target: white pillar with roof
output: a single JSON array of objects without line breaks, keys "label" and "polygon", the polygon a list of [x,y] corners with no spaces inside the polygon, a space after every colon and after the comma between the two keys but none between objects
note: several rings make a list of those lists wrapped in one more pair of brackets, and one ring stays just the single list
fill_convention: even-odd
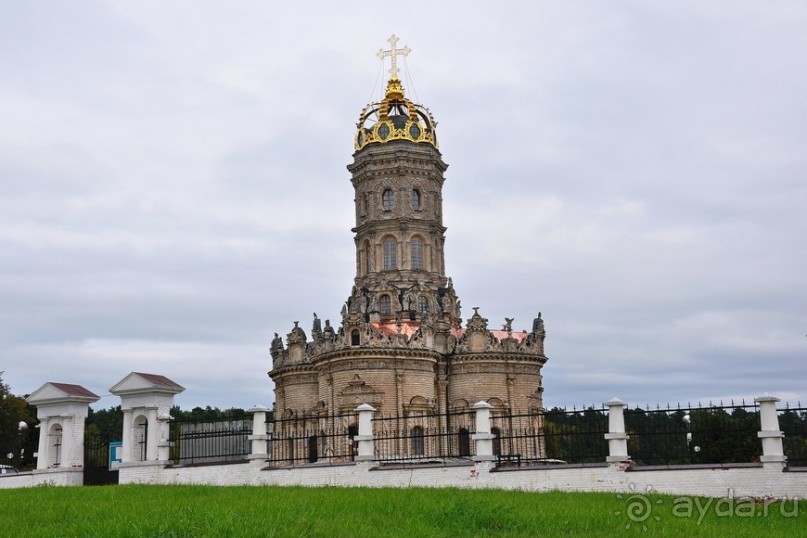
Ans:
[{"label": "white pillar with roof", "polygon": [[37,470],[58,469],[84,470],[84,434],[85,420],[88,415],[89,404],[99,401],[99,396],[80,385],[48,382],[32,393],[25,401],[37,407],[37,417],[40,422],[40,437],[37,461]]},{"label": "white pillar with roof", "polygon": [[161,375],[144,373],[132,372],[111,388],[109,392],[121,398],[121,405],[124,415],[124,430],[122,434],[122,465],[138,462],[165,462],[169,459],[170,437],[170,412],[175,395],[184,391],[184,387]]}]

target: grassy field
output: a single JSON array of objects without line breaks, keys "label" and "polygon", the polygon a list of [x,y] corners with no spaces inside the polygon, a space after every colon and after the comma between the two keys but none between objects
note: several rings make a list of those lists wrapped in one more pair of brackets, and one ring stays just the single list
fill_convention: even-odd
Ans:
[{"label": "grassy field", "polygon": [[146,537],[169,536],[363,536],[625,536],[636,535],[671,536],[807,536],[807,502],[768,503],[739,500],[687,499],[670,496],[555,492],[545,493],[509,492],[493,490],[239,487],[171,486],[126,486],[69,488],[43,487],[0,491],[0,533],[4,536],[117,536]]}]

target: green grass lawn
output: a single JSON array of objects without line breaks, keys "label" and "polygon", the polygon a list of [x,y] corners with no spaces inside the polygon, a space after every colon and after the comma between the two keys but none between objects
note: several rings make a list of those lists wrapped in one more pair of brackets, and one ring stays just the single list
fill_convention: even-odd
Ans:
[{"label": "green grass lawn", "polygon": [[385,536],[619,536],[642,535],[667,536],[807,536],[807,502],[768,503],[736,500],[718,505],[715,499],[685,499],[659,495],[637,496],[600,493],[538,493],[492,490],[177,486],[125,486],[68,488],[44,487],[0,491],[0,533],[4,536],[300,536],[368,537]]}]

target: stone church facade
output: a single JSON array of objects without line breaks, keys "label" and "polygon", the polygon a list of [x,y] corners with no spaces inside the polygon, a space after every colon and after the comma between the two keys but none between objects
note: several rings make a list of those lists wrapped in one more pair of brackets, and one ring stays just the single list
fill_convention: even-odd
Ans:
[{"label": "stone church facade", "polygon": [[481,399],[490,403],[495,411],[528,412],[542,409],[542,367],[547,359],[544,353],[545,329],[540,313],[528,331],[514,331],[508,318],[501,330],[494,330],[476,308],[463,327],[461,305],[451,279],[445,273],[442,191],[446,166],[439,150],[434,120],[429,110],[407,99],[393,62],[392,78],[388,82],[384,99],[363,109],[357,125],[353,163],[348,166],[355,195],[355,228],[356,274],[350,294],[342,308],[338,327],[315,316],[309,337],[296,321],[284,341],[276,333],[271,345],[272,368],[269,374],[275,385],[275,419],[325,416],[352,413],[359,404],[367,403],[386,416],[403,416],[416,412],[442,414],[464,411]]}]

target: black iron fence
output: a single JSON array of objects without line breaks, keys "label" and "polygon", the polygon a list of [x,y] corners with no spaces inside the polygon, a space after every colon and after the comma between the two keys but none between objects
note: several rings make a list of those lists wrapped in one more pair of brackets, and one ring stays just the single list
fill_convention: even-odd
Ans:
[{"label": "black iron fence", "polygon": [[375,460],[384,463],[408,462],[413,463],[443,463],[471,458],[474,453],[475,444],[471,438],[475,431],[475,412],[471,411],[438,414],[426,412],[408,412],[401,416],[377,416],[372,420],[373,427]]},{"label": "black iron fence", "polygon": [[353,461],[357,453],[357,444],[352,438],[358,434],[358,415],[354,413],[339,415],[315,415],[276,420],[267,423],[271,432],[268,448],[269,462],[275,465],[291,466],[304,464],[321,463],[333,464]]},{"label": "black iron fence", "polygon": [[[733,404],[649,409],[626,409],[624,413],[628,455],[638,465],[722,464],[759,462],[762,451],[759,437],[760,421],[758,405]],[[605,462],[608,455],[608,409],[591,407],[579,410],[553,409],[516,414],[500,409],[491,409],[491,429],[493,454],[499,466],[534,464],[584,464]],[[372,420],[374,461],[385,463],[424,463],[469,460],[476,454],[476,412],[469,410],[451,413],[407,412],[399,416],[375,414]],[[335,464],[354,461],[358,453],[358,413],[338,415],[314,415],[267,421],[268,440],[266,445],[267,461],[280,467],[307,464]],[[251,450],[252,421],[240,418],[203,422],[171,422],[171,459],[177,463],[203,463],[247,460]],[[784,448],[790,466],[807,466],[807,408],[800,407],[779,409],[780,427],[785,433]]]},{"label": "black iron fence", "polygon": [[498,412],[493,412],[491,432],[495,436],[493,449],[498,465],[585,463],[604,462],[609,451],[604,436],[608,431],[608,421],[607,410],[592,408],[580,410],[568,410],[557,408],[547,411],[536,411],[524,414],[514,414]]},{"label": "black iron fence", "polygon": [[170,438],[171,442],[170,459],[179,464],[191,464],[247,460],[251,451],[250,442],[248,438],[252,433],[252,420],[240,418],[226,418],[212,421],[172,421],[170,427]]},{"label": "black iron fence", "polygon": [[784,408],[779,409],[779,425],[785,436],[783,442],[784,452],[787,457],[787,465],[794,467],[803,467],[807,466],[807,407],[802,407],[800,403],[795,407],[791,408],[787,403]]},{"label": "black iron fence", "polygon": [[118,433],[111,434],[105,433],[100,433],[96,432],[87,432],[84,439],[84,476],[83,481],[84,485],[95,485],[116,484],[118,481],[118,470],[110,468],[110,444],[121,440],[121,435]]},{"label": "black iron fence", "polygon": [[38,449],[40,429],[30,426],[29,428],[10,432],[0,436],[0,465],[7,465],[13,467],[19,471],[30,471],[36,467],[36,458],[34,455]]},{"label": "black iron fence", "polygon": [[626,431],[629,435],[628,450],[631,460],[640,465],[664,465],[738,463],[759,462],[762,450],[760,441],[757,436],[760,426],[758,405],[743,403],[735,405],[732,401],[731,405],[711,405],[707,407],[673,407],[650,409],[626,409],[624,414]]}]

